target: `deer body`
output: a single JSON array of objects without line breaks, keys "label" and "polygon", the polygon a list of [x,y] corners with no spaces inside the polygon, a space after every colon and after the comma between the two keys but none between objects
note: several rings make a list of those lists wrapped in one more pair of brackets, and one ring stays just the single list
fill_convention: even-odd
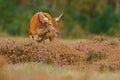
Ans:
[{"label": "deer body", "polygon": [[43,12],[39,12],[35,14],[34,14],[31,19],[30,21],[29,30],[29,39],[32,40],[33,39],[39,42],[45,42],[46,39],[49,39],[51,42],[54,41],[55,36],[58,35],[58,31],[56,29],[58,26],[58,22],[57,22],[62,15],[61,15],[57,18],[52,18],[52,17],[49,13]]}]

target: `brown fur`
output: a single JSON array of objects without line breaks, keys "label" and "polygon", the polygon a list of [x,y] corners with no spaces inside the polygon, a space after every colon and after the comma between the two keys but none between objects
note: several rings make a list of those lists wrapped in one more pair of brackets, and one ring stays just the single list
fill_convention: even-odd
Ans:
[{"label": "brown fur", "polygon": [[58,32],[56,29],[58,26],[57,20],[56,22],[55,19],[53,19],[51,15],[49,13],[43,12],[44,16],[49,20],[47,22],[40,13],[39,11],[38,13],[34,14],[30,20],[29,31],[29,38],[30,40],[34,39],[39,42],[45,42],[46,39],[48,39],[52,42],[53,42],[55,37]]}]

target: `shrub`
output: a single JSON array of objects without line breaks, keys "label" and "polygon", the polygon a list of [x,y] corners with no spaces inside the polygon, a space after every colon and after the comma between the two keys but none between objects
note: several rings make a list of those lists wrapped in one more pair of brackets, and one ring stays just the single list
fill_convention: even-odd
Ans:
[{"label": "shrub", "polygon": [[105,53],[93,51],[89,51],[85,54],[87,55],[87,60],[85,60],[89,63],[95,62],[96,61],[100,61],[104,59],[106,59],[107,55]]}]

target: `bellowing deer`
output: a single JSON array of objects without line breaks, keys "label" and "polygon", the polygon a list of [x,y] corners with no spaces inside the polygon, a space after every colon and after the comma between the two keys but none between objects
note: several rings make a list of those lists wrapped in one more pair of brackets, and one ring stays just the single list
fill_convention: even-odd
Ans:
[{"label": "bellowing deer", "polygon": [[51,41],[49,42],[53,42],[56,35],[60,34],[59,33],[56,28],[58,28],[58,22],[61,17],[63,14],[63,12],[59,17],[55,18],[51,18],[53,17],[48,13],[40,11],[40,12],[37,13],[33,15],[31,19],[30,18],[29,32],[29,39],[32,40],[33,39],[39,42],[45,42],[46,39],[49,39]]}]

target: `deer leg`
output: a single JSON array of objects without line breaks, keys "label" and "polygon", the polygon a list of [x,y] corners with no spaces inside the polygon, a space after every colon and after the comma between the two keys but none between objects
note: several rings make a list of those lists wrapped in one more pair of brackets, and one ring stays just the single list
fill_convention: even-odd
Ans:
[{"label": "deer leg", "polygon": [[48,33],[44,33],[46,34],[41,35],[38,36],[42,38],[41,39],[37,41],[44,44],[45,44],[46,35]]},{"label": "deer leg", "polygon": [[44,44],[45,44],[45,39],[47,38],[41,38],[41,39],[37,41]]},{"label": "deer leg", "polygon": [[29,35],[29,39],[31,42],[33,38],[32,35]]},{"label": "deer leg", "polygon": [[46,34],[42,35],[44,36],[38,36],[41,37],[38,41],[37,39],[38,42],[45,44]]},{"label": "deer leg", "polygon": [[37,44],[35,40],[35,44],[34,42],[34,36],[33,35],[29,35],[30,42],[34,43],[36,46]]},{"label": "deer leg", "polygon": [[54,41],[54,37],[50,37],[49,40],[52,44]]}]

